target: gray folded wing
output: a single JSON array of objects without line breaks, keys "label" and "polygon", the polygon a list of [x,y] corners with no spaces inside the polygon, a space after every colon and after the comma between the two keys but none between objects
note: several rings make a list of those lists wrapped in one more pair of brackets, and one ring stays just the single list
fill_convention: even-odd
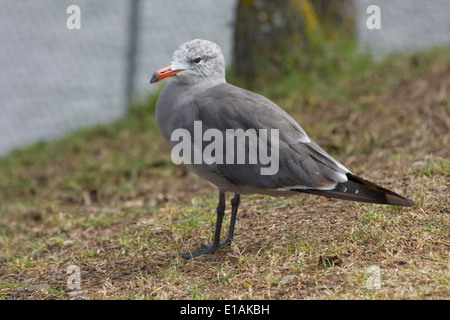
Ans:
[{"label": "gray folded wing", "polygon": [[[336,161],[308,137],[304,130],[285,112],[271,101],[258,94],[224,83],[208,89],[202,93],[198,94],[188,102],[193,113],[186,121],[179,120],[180,125],[191,133],[192,138],[194,133],[193,120],[201,121],[203,126],[203,132],[208,129],[218,129],[223,133],[224,143],[223,151],[228,153],[225,143],[227,129],[241,129],[245,131],[249,129],[255,129],[257,133],[261,129],[279,129],[279,169],[274,175],[261,175],[261,168],[269,166],[261,163],[249,164],[247,160],[245,164],[201,164],[203,171],[208,171],[213,174],[222,176],[231,183],[242,186],[250,186],[278,190],[288,190],[292,189],[301,190],[309,189],[326,190],[334,189],[338,183],[347,181],[346,173],[350,171]],[[275,141],[271,141],[269,133],[268,151]],[[235,145],[232,153],[236,156],[237,146]],[[249,153],[248,144],[245,150]]]}]

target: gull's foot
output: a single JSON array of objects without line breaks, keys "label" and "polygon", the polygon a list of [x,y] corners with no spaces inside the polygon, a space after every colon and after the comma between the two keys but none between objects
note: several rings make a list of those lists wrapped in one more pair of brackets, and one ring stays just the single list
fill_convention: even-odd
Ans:
[{"label": "gull's foot", "polygon": [[227,239],[220,241],[220,245],[215,245],[214,243],[206,244],[204,244],[199,247],[194,251],[190,252],[190,251],[182,253],[181,256],[184,258],[188,259],[197,257],[201,255],[208,254],[212,254],[220,248],[231,243],[231,239],[227,238]]}]

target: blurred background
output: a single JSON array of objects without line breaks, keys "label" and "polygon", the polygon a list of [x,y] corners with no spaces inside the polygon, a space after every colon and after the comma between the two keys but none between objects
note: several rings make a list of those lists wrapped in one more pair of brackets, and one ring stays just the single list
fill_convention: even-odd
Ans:
[{"label": "blurred background", "polygon": [[[449,299],[450,148],[450,0],[100,0],[0,0],[0,299],[74,299],[68,285],[67,266],[80,266],[84,299]],[[238,219],[236,243],[213,258],[186,264],[177,259],[178,253],[209,240],[214,224],[218,190],[183,166],[173,165],[170,149],[157,129],[154,109],[160,89],[171,80],[149,86],[152,73],[168,64],[176,47],[193,38],[205,38],[221,45],[227,62],[227,81],[266,96],[288,112],[322,148],[358,175],[414,200],[417,206],[403,210],[395,206],[379,206],[337,201],[311,196],[276,198],[255,195],[243,197]],[[378,266],[383,269],[381,290],[367,289],[367,267]],[[79,29],[67,28],[78,25],[73,8],[80,8]]]},{"label": "blurred background", "polygon": [[[324,41],[344,36],[354,37],[360,49],[381,57],[391,52],[417,50],[450,42],[450,0],[438,0],[425,3],[419,0],[362,0],[358,1],[294,0],[277,1],[269,0],[231,0],[219,1],[197,0],[184,1],[180,0],[93,0],[43,0],[25,1],[3,0],[0,15],[0,156],[5,156],[16,148],[57,137],[78,128],[119,118],[125,114],[132,99],[137,99],[158,88],[149,86],[149,80],[154,71],[168,63],[174,50],[183,42],[196,38],[204,38],[219,44],[240,85],[250,88],[257,86],[254,82],[261,70],[272,75],[280,68],[300,68],[308,66],[308,60],[286,63],[286,52],[323,50]],[[372,13],[366,13],[370,4],[380,7],[381,29],[368,29],[367,22]],[[79,29],[70,30],[66,24],[72,13],[65,12],[70,5],[77,5],[81,9]]]}]

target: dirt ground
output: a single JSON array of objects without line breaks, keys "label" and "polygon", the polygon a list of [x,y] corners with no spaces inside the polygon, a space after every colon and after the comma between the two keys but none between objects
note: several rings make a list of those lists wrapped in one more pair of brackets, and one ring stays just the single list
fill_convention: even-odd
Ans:
[{"label": "dirt ground", "polygon": [[[209,240],[214,229],[217,194],[216,188],[180,167],[165,169],[166,174],[155,176],[136,197],[127,199],[95,199],[95,193],[84,194],[82,202],[43,200],[40,205],[25,206],[20,215],[7,208],[0,224],[9,231],[28,229],[26,234],[15,233],[9,240],[8,253],[0,258],[1,297],[5,299],[347,299],[448,299],[450,295],[450,231],[449,171],[450,148],[450,64],[433,66],[425,75],[401,81],[380,95],[368,93],[357,97],[356,103],[370,106],[357,112],[331,102],[309,107],[300,100],[291,103],[302,107],[290,113],[317,142],[357,175],[391,189],[414,200],[417,206],[408,208],[362,204],[305,195],[297,198],[273,198],[261,196],[244,196],[240,206],[233,244],[212,255],[185,261],[179,254]],[[71,264],[80,268],[80,288],[69,289],[67,269]],[[378,270],[379,286],[373,284],[370,266]],[[155,147],[163,155],[170,151],[159,139]],[[229,205],[226,212],[226,231],[230,210]]]}]

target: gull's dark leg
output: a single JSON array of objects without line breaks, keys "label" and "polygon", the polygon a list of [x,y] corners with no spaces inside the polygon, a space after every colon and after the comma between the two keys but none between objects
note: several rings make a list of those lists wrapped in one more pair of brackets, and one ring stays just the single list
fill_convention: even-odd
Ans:
[{"label": "gull's dark leg", "polygon": [[225,241],[227,243],[231,243],[233,240],[234,230],[237,214],[238,209],[240,202],[240,195],[236,193],[232,199],[231,202],[232,207],[232,211],[230,220],[230,224],[229,228],[228,235]]},{"label": "gull's dark leg", "polygon": [[199,256],[205,254],[211,254],[215,252],[219,248],[223,245],[226,244],[225,241],[220,242],[220,236],[222,224],[223,219],[226,205],[225,200],[225,192],[219,190],[219,203],[216,210],[217,214],[217,218],[214,237],[213,242],[209,244],[202,245],[193,252],[188,252],[182,253],[182,257],[187,258],[191,258]]}]

